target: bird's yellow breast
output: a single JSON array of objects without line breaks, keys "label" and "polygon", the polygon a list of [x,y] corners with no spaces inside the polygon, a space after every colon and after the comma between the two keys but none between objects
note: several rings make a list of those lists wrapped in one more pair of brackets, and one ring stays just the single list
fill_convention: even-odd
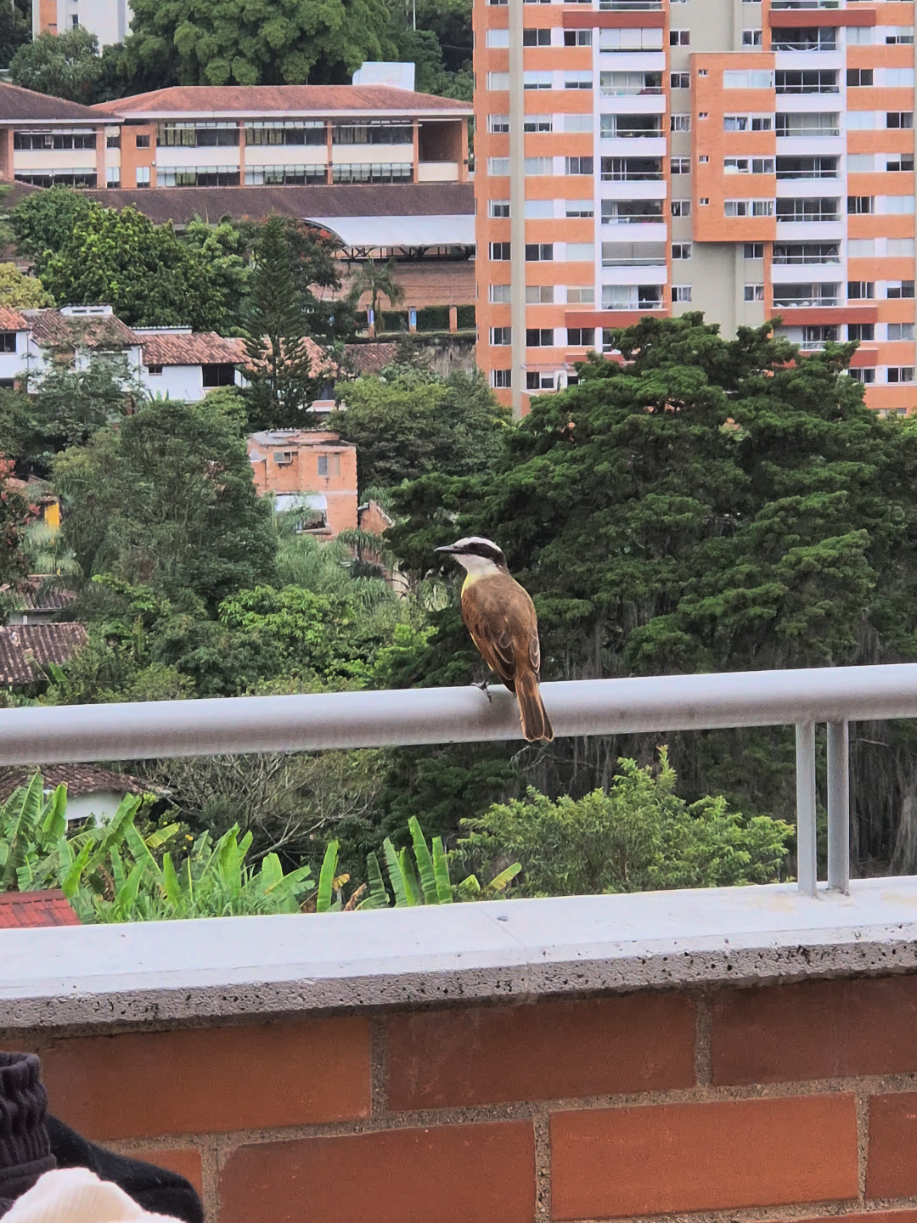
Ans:
[{"label": "bird's yellow breast", "polygon": [[468,572],[461,589],[462,596],[474,585],[482,580],[500,576],[499,572],[489,573],[476,573]]}]

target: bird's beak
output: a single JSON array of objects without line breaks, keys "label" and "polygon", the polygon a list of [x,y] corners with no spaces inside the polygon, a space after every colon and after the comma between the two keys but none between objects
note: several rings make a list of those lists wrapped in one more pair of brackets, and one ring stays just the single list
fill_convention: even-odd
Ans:
[{"label": "bird's beak", "polygon": [[456,551],[454,545],[449,545],[435,548],[435,552],[440,553],[452,554]]}]

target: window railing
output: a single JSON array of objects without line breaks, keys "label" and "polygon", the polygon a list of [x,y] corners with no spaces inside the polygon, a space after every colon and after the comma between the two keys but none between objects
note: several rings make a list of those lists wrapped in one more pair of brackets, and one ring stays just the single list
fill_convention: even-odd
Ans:
[{"label": "window railing", "polygon": [[661,85],[659,86],[600,86],[601,97],[643,96],[648,95],[661,95],[665,91]]},{"label": "window railing", "polygon": [[[518,739],[520,732],[515,699],[500,687],[486,696],[471,685],[464,687],[75,706],[35,707],[0,710],[0,765],[123,760],[278,751],[313,751]],[[917,664],[902,664],[543,683],[541,692],[558,737],[796,725],[798,876],[801,891],[816,894],[816,724],[827,724],[828,884],[847,892],[849,880],[849,722],[917,717]],[[604,307],[608,309],[651,309],[658,304]]]},{"label": "window railing", "polygon": [[599,9],[605,11],[657,11],[663,9],[662,0],[600,0]]},{"label": "window railing", "polygon": [[806,308],[835,307],[839,305],[839,298],[835,296],[809,296],[805,297],[793,296],[782,297],[778,296],[778,289],[775,285],[773,301],[774,308]]},{"label": "window railing", "polygon": [[660,213],[618,214],[603,214],[601,220],[602,224],[665,224],[665,217]]},{"label": "window railing", "polygon": [[777,181],[785,181],[803,179],[835,179],[839,177],[837,166],[830,168],[819,168],[784,170],[777,169],[776,174]]},{"label": "window railing", "polygon": [[664,176],[662,170],[656,171],[601,171],[601,181],[614,182],[633,181],[661,181]]}]

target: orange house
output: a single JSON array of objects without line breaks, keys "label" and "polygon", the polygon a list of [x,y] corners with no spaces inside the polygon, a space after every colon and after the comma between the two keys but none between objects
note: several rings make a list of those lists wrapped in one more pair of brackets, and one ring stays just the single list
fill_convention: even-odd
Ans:
[{"label": "orange house", "polygon": [[334,538],[343,530],[357,528],[357,469],[356,448],[341,441],[337,433],[318,430],[277,430],[259,432],[249,436],[247,446],[258,494],[273,493],[277,510],[303,510],[302,531],[322,537]]}]

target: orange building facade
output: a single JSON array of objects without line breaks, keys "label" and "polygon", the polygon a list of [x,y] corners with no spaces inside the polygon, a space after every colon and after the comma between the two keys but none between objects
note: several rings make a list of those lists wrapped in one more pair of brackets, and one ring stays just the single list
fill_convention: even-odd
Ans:
[{"label": "orange building facade", "polygon": [[341,441],[337,433],[317,430],[276,430],[256,433],[249,436],[247,444],[256,490],[260,495],[273,494],[277,511],[302,510],[302,530],[320,536],[335,538],[342,530],[358,527],[357,460],[355,447]]},{"label": "orange building facade", "polygon": [[859,340],[850,375],[866,384],[866,402],[877,410],[905,413],[917,407],[915,344],[914,3],[853,0],[595,0],[591,3],[475,2],[477,286],[478,360],[502,400],[524,413],[530,394],[562,388],[575,379],[574,363],[592,348],[609,351],[607,329],[629,324],[648,313],[661,318],[699,309],[729,337],[740,327],[779,318],[778,332],[812,352],[830,341]]}]

